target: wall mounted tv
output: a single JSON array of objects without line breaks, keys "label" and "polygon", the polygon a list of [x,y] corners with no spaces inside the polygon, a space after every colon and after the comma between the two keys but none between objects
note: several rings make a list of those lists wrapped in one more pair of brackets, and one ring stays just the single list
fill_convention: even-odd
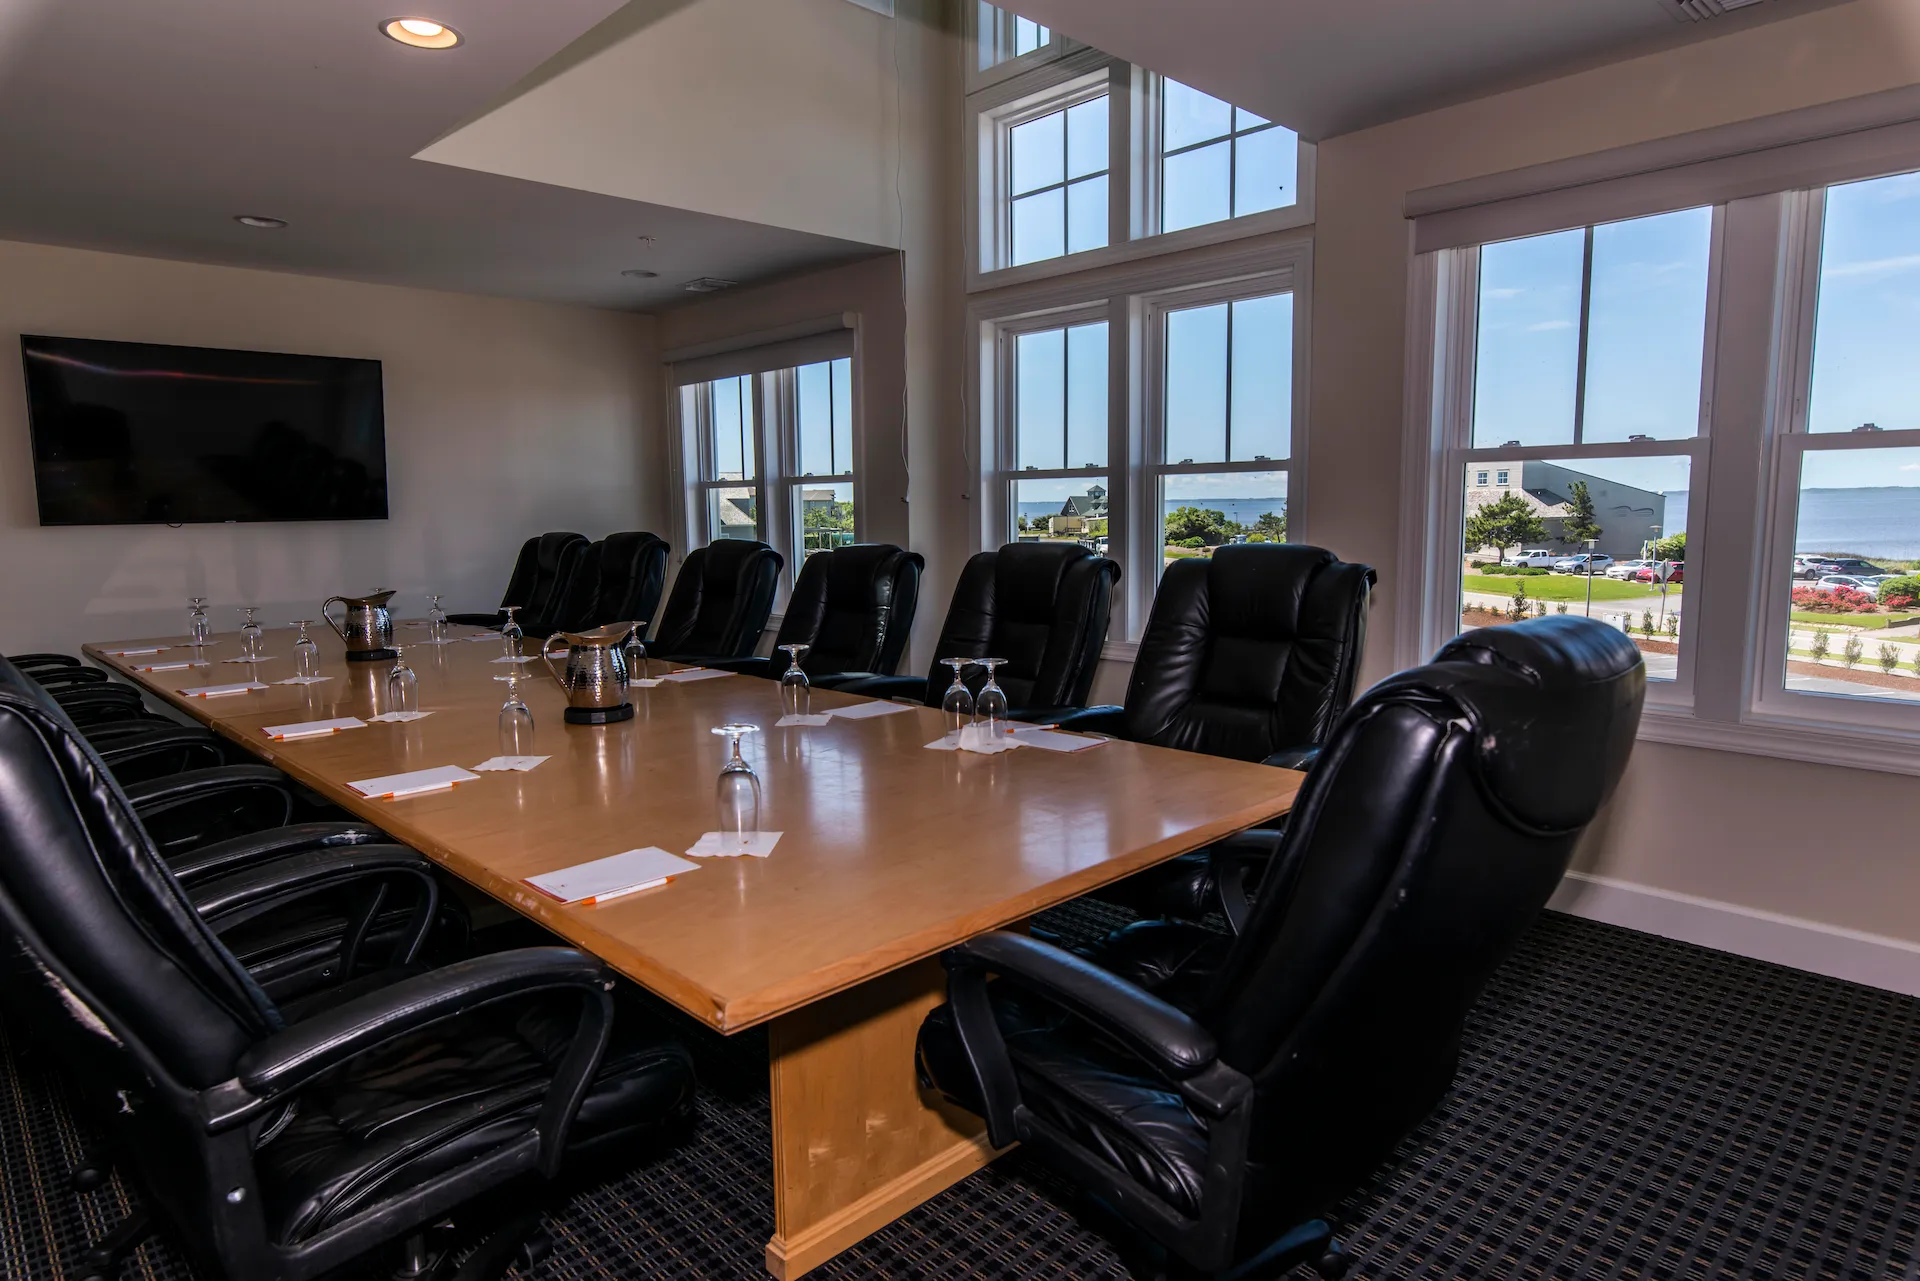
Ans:
[{"label": "wall mounted tv", "polygon": [[21,342],[41,525],[244,522],[384,519],[388,516],[381,363],[377,361],[26,335]]}]

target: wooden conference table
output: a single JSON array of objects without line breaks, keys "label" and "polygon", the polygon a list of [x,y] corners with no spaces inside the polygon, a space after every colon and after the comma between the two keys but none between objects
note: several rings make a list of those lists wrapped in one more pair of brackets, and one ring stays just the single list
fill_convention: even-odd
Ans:
[{"label": "wooden conference table", "polygon": [[[87,654],[410,846],[723,1034],[769,1024],[776,1222],[765,1263],[775,1277],[798,1277],[992,1160],[981,1121],[919,1090],[912,1049],[921,1017],[945,995],[939,952],[1288,810],[1302,778],[1293,772],[1115,741],[1069,755],[1027,748],[990,756],[922,749],[943,734],[941,713],[925,708],[812,728],[777,729],[779,687],[761,678],[732,676],[634,690],[635,719],[605,728],[564,725],[562,693],[535,658],[518,684],[537,721],[534,752],[552,757],[531,772],[492,772],[446,791],[393,800],[363,799],[347,782],[446,765],[469,767],[499,753],[497,715],[505,693],[498,642],[427,645],[417,624],[397,631],[418,677],[422,718],[289,741],[269,740],[262,727],[382,711],[389,662],[349,663],[331,630],[315,626],[326,682],[302,686],[271,684],[293,674],[291,629],[268,630],[253,677],[268,689],[221,697],[182,696],[181,689],[249,679],[234,633],[215,638],[202,667],[152,673],[138,668],[191,657],[179,638],[87,645]],[[717,824],[713,789],[728,746],[711,728],[735,720],[763,726],[743,747],[763,786],[762,828],[784,833],[770,858],[713,859],[661,888],[594,906],[566,906],[529,890],[521,879],[649,844],[679,854]],[[816,689],[814,712],[870,701]],[[106,651],[160,643],[179,646],[158,655],[119,657]]]}]

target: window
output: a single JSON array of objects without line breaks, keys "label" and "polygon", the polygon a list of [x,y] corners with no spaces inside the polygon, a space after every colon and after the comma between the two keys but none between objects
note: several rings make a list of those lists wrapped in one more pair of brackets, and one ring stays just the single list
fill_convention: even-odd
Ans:
[{"label": "window", "polygon": [[1298,201],[1299,142],[1296,134],[1280,125],[1171,79],[1159,78],[1159,202],[1157,230],[1169,232],[1291,206]]},{"label": "window", "polygon": [[1055,41],[1054,33],[1046,26],[993,5],[977,0],[976,34],[977,68],[984,71],[1016,59],[1045,52]]},{"label": "window", "polygon": [[1013,124],[1007,129],[1008,237],[1011,264],[1018,265],[1099,248],[1108,244],[1109,98],[1104,94]]},{"label": "window", "polygon": [[1108,321],[1099,320],[1011,334],[1012,431],[1013,465],[1008,509],[1011,518],[1008,536],[1019,541],[1073,541],[1105,554],[1110,550],[1110,493],[1107,481],[1110,428],[1108,384],[1110,334]]},{"label": "window", "polygon": [[[1458,501],[1461,548],[1456,627],[1466,629],[1549,612],[1574,612],[1604,618],[1633,636],[1644,652],[1650,679],[1680,681],[1687,577],[1627,563],[1658,560],[1682,561],[1695,471],[1704,460],[1701,426],[1714,210],[1698,208],[1480,246],[1465,259],[1475,278],[1468,421],[1461,423],[1455,475],[1470,478]],[[1521,550],[1549,553],[1518,566],[1509,559]]]},{"label": "window", "polygon": [[732,376],[683,388],[683,413],[693,413],[699,445],[699,470],[696,486],[701,525],[705,540],[761,538],[758,467],[760,453],[755,379],[750,376]]},{"label": "window", "polygon": [[855,541],[854,476],[851,358],[806,364],[779,376],[791,379],[796,403],[796,460],[789,507],[797,523],[793,544],[801,553],[790,561],[796,571],[802,559]]}]

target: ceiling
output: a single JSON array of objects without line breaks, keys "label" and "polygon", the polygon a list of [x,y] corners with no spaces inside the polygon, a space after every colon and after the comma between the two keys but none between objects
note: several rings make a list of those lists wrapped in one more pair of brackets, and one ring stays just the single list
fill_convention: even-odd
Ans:
[{"label": "ceiling", "polygon": [[[648,311],[688,298],[682,284],[705,275],[748,281],[872,254],[870,245],[414,159],[415,154],[478,113],[621,7],[621,0],[418,0],[423,11],[461,31],[466,43],[447,53],[409,49],[381,36],[378,23],[394,16],[394,0],[172,0],[0,0],[0,238],[469,292]],[[284,230],[254,230],[234,222],[241,213],[286,219]],[[622,277],[625,268],[657,271],[650,281]]]},{"label": "ceiling", "polygon": [[1315,141],[1569,70],[1712,36],[1839,2],[1835,0],[1766,0],[1695,23],[1682,19],[1661,0],[1177,0],[1012,0],[1011,7],[1074,38],[1277,120]]}]

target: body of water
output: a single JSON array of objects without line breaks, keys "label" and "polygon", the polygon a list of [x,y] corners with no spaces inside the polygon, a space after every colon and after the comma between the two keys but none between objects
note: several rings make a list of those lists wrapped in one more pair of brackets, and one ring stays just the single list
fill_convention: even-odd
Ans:
[{"label": "body of water", "polygon": [[[1250,527],[1266,512],[1285,512],[1287,504],[1284,497],[1262,498],[1178,499],[1166,500],[1163,505],[1167,513],[1185,505],[1222,512],[1228,520]],[[1029,518],[1056,515],[1063,504],[1059,502],[1020,502],[1018,506],[1018,515]]]}]

